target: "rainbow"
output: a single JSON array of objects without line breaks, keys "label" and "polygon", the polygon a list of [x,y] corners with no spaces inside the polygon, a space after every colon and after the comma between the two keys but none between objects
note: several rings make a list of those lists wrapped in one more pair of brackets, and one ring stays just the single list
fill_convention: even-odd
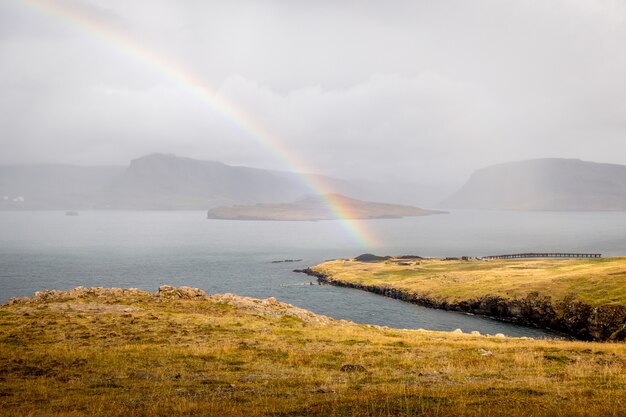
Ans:
[{"label": "rainbow", "polygon": [[130,36],[105,24],[86,10],[69,6],[69,2],[54,0],[14,0],[19,4],[73,26],[104,43],[121,51],[131,58],[139,61],[177,84],[210,106],[210,108],[232,122],[262,145],[283,163],[288,170],[298,174],[302,183],[311,190],[334,215],[356,243],[368,248],[373,246],[375,241],[364,227],[363,221],[352,221],[348,207],[343,207],[339,200],[332,198],[331,194],[319,178],[308,174],[305,163],[295,154],[288,149],[268,130],[234,103],[216,93],[217,89],[212,87],[200,76],[189,69],[176,63],[157,51],[139,43]]}]

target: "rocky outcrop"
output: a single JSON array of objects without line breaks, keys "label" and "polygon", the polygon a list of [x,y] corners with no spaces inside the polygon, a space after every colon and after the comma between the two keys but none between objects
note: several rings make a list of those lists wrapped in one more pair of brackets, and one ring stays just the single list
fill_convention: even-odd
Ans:
[{"label": "rocky outcrop", "polygon": [[346,322],[342,320],[336,320],[326,316],[317,314],[304,309],[299,308],[289,304],[277,301],[273,296],[265,299],[258,299],[226,293],[226,294],[211,295],[207,298],[212,302],[228,304],[246,310],[254,310],[265,316],[288,316],[297,318],[305,322],[327,324],[333,322],[335,323]]},{"label": "rocky outcrop", "polygon": [[157,296],[165,298],[180,298],[191,299],[205,297],[206,295],[204,291],[200,289],[196,288],[186,287],[188,286],[175,287],[167,285],[163,285],[158,288]]},{"label": "rocky outcrop", "polygon": [[137,299],[147,297],[152,293],[134,288],[113,288],[93,287],[89,288],[83,287],[79,287],[65,291],[61,290],[50,290],[38,291],[31,297],[18,297],[12,298],[6,302],[6,305],[23,304],[30,304],[46,302],[61,302],[79,299],[90,299],[113,300],[122,298],[127,299]]},{"label": "rocky outcrop", "polygon": [[277,300],[273,296],[266,299],[257,299],[228,293],[208,295],[201,289],[184,286],[178,287],[163,285],[154,293],[134,288],[112,288],[94,287],[90,288],[80,287],[65,291],[59,290],[46,290],[37,292],[31,297],[15,297],[6,302],[4,306],[31,306],[39,304],[44,304],[49,308],[55,309],[91,312],[123,312],[134,311],[142,308],[128,305],[137,302],[177,302],[184,303],[203,302],[216,303],[233,306],[239,309],[253,311],[260,315],[271,317],[281,317],[286,316],[310,323],[327,324],[333,322],[343,324],[344,320],[335,320],[329,317],[314,313]]},{"label": "rocky outcrop", "polygon": [[106,300],[111,301],[121,299],[138,299],[155,296],[161,298],[201,299],[206,297],[205,292],[201,289],[184,286],[177,287],[166,285],[162,285],[155,294],[135,288],[78,287],[70,290],[50,290],[38,291],[31,297],[18,297],[10,299],[6,304],[10,305],[15,304],[29,304],[43,302],[61,302],[80,299],[99,300]]},{"label": "rocky outcrop", "polygon": [[443,298],[439,298],[382,285],[364,285],[341,281],[309,268],[300,271],[317,278],[320,283],[359,289],[427,307],[469,313],[486,316],[500,320],[558,331],[582,340],[591,340],[602,341],[613,340],[617,341],[626,340],[626,307],[619,305],[604,305],[594,307],[572,297],[556,300],[536,292],[529,293],[526,297],[509,299],[496,296],[488,296],[456,302],[451,302]]}]

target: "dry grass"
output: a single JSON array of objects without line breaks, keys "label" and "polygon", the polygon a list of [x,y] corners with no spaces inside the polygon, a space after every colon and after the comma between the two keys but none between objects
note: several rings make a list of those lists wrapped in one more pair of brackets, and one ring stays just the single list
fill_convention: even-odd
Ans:
[{"label": "dry grass", "polygon": [[242,415],[251,416],[387,416],[410,415],[447,416],[623,416],[626,408],[626,344],[525,340],[381,328],[316,317],[271,301],[259,302],[233,297],[202,300],[165,299],[146,294],[129,298],[87,296],[79,299],[20,303],[0,308],[0,414],[8,416],[81,416]]},{"label": "dry grass", "polygon": [[522,298],[535,291],[558,300],[570,295],[591,306],[613,304],[626,305],[626,257],[598,259],[526,259],[475,261],[447,261],[436,259],[401,262],[408,265],[400,264],[394,260],[383,262],[365,263],[352,260],[338,260],[326,262],[311,269],[329,276],[335,280],[363,285],[387,285],[400,289],[454,302],[491,295],[499,296],[503,298]]}]

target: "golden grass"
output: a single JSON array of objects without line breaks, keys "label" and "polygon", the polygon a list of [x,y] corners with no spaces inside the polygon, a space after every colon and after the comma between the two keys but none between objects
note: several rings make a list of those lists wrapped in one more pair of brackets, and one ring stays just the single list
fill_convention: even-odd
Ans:
[{"label": "golden grass", "polygon": [[4,416],[130,416],[203,415],[226,416],[388,416],[411,415],[444,416],[621,416],[626,408],[626,344],[613,344],[500,338],[435,332],[390,329],[300,315],[281,304],[269,302],[258,303],[215,298],[204,300],[165,299],[146,294],[140,297],[120,298],[84,297],[80,299],[7,305],[0,308],[0,414]]},{"label": "golden grass", "polygon": [[526,297],[532,291],[558,299],[571,296],[591,306],[611,304],[626,305],[626,257],[596,259],[524,259],[477,261],[447,261],[436,259],[409,261],[407,266],[392,260],[383,262],[365,263],[352,260],[334,260],[316,266],[310,269],[325,274],[334,280],[363,285],[386,285],[396,288],[454,302],[491,295],[498,296],[506,299]]}]

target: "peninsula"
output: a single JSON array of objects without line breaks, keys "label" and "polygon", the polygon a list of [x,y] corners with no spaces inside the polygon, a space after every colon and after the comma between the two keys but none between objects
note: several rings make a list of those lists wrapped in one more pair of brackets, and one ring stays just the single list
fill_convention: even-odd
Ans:
[{"label": "peninsula", "polygon": [[426,306],[483,315],[503,320],[555,330],[583,340],[626,340],[626,257],[603,258],[563,259],[534,258],[530,259],[488,259],[478,260],[474,258],[424,259],[417,257],[380,257],[372,255],[363,255],[356,258],[329,261],[303,271],[319,278],[321,282],[342,286],[357,288]]},{"label": "peninsula", "polygon": [[364,201],[346,197],[338,194],[309,195],[290,203],[276,204],[266,204],[223,206],[211,209],[207,212],[207,218],[212,219],[239,220],[269,220],[292,221],[308,221],[344,219],[372,219],[409,217],[422,216],[446,213],[442,211],[428,210],[411,206]]},{"label": "peninsula", "polygon": [[494,415],[519,416],[622,415],[626,388],[626,344],[544,340],[385,328],[332,319],[271,299],[260,300],[228,294],[207,296],[197,288],[163,286],[155,294],[136,289],[80,288],[68,291],[43,291],[30,298],[13,299],[0,308],[0,407],[3,415],[74,416],[164,416],[168,415],[263,416],[465,416]]}]

